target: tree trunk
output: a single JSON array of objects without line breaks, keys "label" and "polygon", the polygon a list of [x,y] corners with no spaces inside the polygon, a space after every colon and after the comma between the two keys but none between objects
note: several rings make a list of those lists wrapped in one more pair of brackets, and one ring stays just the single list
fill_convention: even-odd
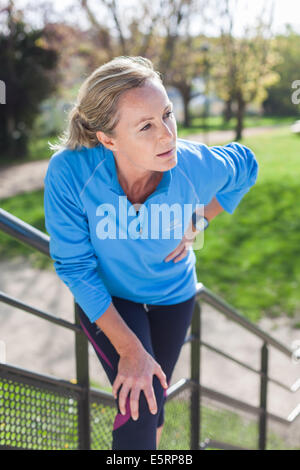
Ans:
[{"label": "tree trunk", "polygon": [[191,119],[189,109],[189,104],[191,99],[191,95],[192,87],[188,85],[186,85],[180,89],[179,90],[181,94],[183,101],[183,113],[184,111],[183,120],[183,125],[186,127],[190,127],[191,123]]},{"label": "tree trunk", "polygon": [[179,92],[182,98],[183,102],[184,119],[182,124],[186,127],[189,127],[191,122],[189,110],[189,103],[192,97],[191,93],[192,89],[191,85],[187,84],[188,83],[171,81],[168,84],[176,88]]},{"label": "tree trunk", "polygon": [[227,124],[229,122],[233,115],[232,106],[232,98],[229,98],[225,103],[223,113],[223,120],[224,124]]},{"label": "tree trunk", "polygon": [[189,93],[185,93],[181,96],[183,96],[184,114],[184,125],[185,127],[189,127],[190,125],[190,121],[189,106],[190,98]]},{"label": "tree trunk", "polygon": [[236,131],[236,135],[235,139],[238,141],[239,139],[240,141],[242,137],[243,127],[244,116],[245,110],[245,106],[246,104],[241,94],[238,94],[237,101],[237,120]]}]

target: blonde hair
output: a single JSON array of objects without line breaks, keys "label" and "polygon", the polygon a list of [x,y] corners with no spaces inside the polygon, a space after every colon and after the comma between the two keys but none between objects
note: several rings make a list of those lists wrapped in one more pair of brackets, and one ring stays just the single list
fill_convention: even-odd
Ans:
[{"label": "blonde hair", "polygon": [[59,138],[59,143],[53,145],[49,141],[49,145],[52,150],[59,150],[65,148],[74,150],[82,146],[90,148],[100,145],[98,140],[95,132],[102,131],[107,135],[113,137],[115,128],[119,121],[118,102],[122,94],[127,90],[142,86],[147,79],[158,79],[162,85],[161,73],[154,70],[153,64],[149,59],[139,56],[119,56],[99,67],[84,81],[79,90],[77,97],[77,101],[69,113],[67,130]]}]

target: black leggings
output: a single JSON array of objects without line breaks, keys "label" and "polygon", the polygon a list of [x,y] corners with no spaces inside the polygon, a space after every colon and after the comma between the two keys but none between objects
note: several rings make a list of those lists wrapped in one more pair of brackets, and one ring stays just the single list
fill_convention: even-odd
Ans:
[{"label": "black leggings", "polygon": [[[170,384],[172,374],[177,361],[191,321],[194,309],[196,294],[189,299],[183,302],[171,305],[154,305],[137,303],[118,297],[112,297],[113,304],[122,318],[139,339],[148,353],[158,362],[166,376],[168,384]],[[156,450],[156,431],[164,422],[164,406],[166,393],[158,377],[153,375],[153,387],[156,398],[158,411],[155,415],[150,412],[148,402],[142,389],[139,400],[139,416],[136,421],[131,418],[129,401],[130,391],[126,403],[126,415],[121,415],[119,407],[119,391],[116,400],[118,409],[112,433],[113,439],[112,450]],[[114,383],[118,370],[119,354],[106,336],[95,323],[91,322],[79,306],[79,316],[81,325],[93,347],[106,373],[111,385]]]}]

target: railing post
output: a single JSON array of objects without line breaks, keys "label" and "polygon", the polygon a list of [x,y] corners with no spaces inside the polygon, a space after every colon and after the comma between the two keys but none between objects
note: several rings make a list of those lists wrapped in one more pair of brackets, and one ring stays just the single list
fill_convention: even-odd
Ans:
[{"label": "railing post", "polygon": [[268,347],[266,341],[261,348],[261,370],[260,393],[260,407],[262,411],[259,418],[259,450],[265,450],[266,446],[267,422],[267,394],[268,372]]},{"label": "railing post", "polygon": [[[91,443],[90,422],[90,395],[89,372],[88,342],[86,336],[80,332],[75,332],[75,346],[76,368],[77,383],[83,387],[83,392],[78,404],[78,421],[79,443],[79,450],[90,450]],[[75,324],[80,325],[78,312],[80,307],[74,300]]]},{"label": "railing post", "polygon": [[192,337],[191,346],[191,379],[195,385],[192,387],[190,416],[191,422],[191,437],[190,446],[191,450],[199,450],[200,442],[201,414],[200,399],[201,401],[200,388],[200,349],[201,327],[201,308],[200,301],[196,298],[195,306],[191,324],[191,333]]}]

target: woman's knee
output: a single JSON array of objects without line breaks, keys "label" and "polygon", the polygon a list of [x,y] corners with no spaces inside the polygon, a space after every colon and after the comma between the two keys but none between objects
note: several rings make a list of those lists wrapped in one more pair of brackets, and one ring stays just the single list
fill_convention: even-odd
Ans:
[{"label": "woman's knee", "polygon": [[[160,380],[155,376],[153,376],[153,389],[156,403],[157,407],[157,412],[153,414],[150,410],[150,405],[146,396],[143,390],[141,390],[139,398],[138,409],[138,419],[146,419],[150,415],[159,417],[164,401],[164,389],[161,384]],[[130,399],[130,391],[129,391],[126,402],[126,415],[128,415],[128,418],[131,418]],[[121,386],[117,392],[116,405],[117,403],[118,412],[120,415],[119,402],[119,394],[121,390]]]}]

